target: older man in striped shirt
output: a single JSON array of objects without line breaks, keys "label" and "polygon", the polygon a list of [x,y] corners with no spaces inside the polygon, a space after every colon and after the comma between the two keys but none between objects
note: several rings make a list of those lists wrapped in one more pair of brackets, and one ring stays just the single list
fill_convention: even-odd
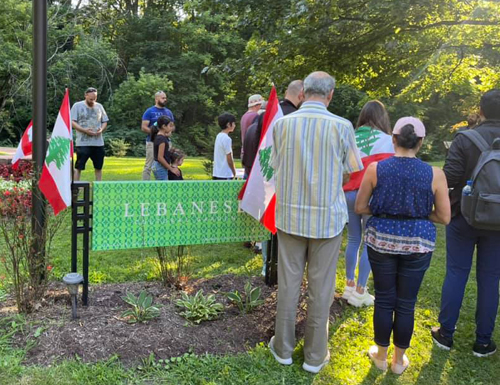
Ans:
[{"label": "older man in striped shirt", "polygon": [[305,335],[303,369],[313,373],[319,372],[329,360],[330,356],[327,346],[329,310],[334,298],[336,269],[342,237],[342,231],[348,219],[347,207],[342,187],[343,174],[348,174],[363,169],[351,122],[329,112],[327,108],[333,96],[335,79],[325,72],[313,72],[304,81],[305,101],[298,111],[279,119],[274,126],[274,144],[272,158],[276,188],[276,226],[278,230],[279,249],[278,268],[278,300],[275,333],[269,344],[270,349],[277,361],[287,366],[292,363],[292,355],[295,345],[295,330],[296,312],[305,266],[307,261],[308,297],[308,311]]}]

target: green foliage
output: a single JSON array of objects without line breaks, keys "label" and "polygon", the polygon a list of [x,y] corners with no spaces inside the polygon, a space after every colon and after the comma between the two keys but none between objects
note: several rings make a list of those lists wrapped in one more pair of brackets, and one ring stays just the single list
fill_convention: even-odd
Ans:
[{"label": "green foliage", "polygon": [[48,153],[46,157],[46,162],[49,166],[51,162],[55,162],[58,169],[61,169],[64,164],[68,160],[70,152],[70,146],[71,142],[70,139],[62,137],[53,137],[50,142],[49,149]]},{"label": "green foliage", "polygon": [[158,261],[160,275],[162,282],[165,286],[173,286],[179,288],[187,281],[190,275],[189,262],[189,247],[181,245],[180,246],[166,247],[157,247],[155,248]]},{"label": "green foliage", "polygon": [[181,356],[168,358],[169,359],[157,359],[153,351],[148,357],[141,360],[141,364],[136,368],[140,371],[148,373],[160,373],[164,371],[169,370],[192,359],[196,359],[198,356],[190,351],[191,352],[185,353]]},{"label": "green foliage", "polygon": [[206,175],[210,178],[213,176],[213,167],[214,161],[211,159],[207,159],[202,161],[203,168]]},{"label": "green foliage", "polygon": [[129,309],[122,313],[122,317],[127,317],[129,323],[145,322],[160,316],[160,309],[161,305],[153,305],[153,297],[145,291],[141,291],[138,297],[134,296],[133,294],[129,293],[122,297],[123,300],[133,308]]},{"label": "green foliage", "polygon": [[2,302],[6,300],[8,296],[8,294],[6,290],[4,288],[0,287],[0,302]]},{"label": "green foliage", "polygon": [[109,140],[109,145],[111,149],[111,154],[116,157],[122,157],[126,156],[127,152],[131,146],[129,143],[125,142],[125,140],[121,139],[113,139]]},{"label": "green foliage", "polygon": [[202,321],[206,321],[216,319],[223,310],[223,306],[221,303],[217,303],[214,295],[210,294],[206,296],[203,295],[203,290],[199,290],[194,296],[189,296],[186,292],[181,292],[181,298],[176,301],[176,305],[184,310],[179,314],[183,317],[197,324],[201,323]]},{"label": "green foliage", "polygon": [[226,295],[233,303],[237,305],[237,306],[241,312],[250,313],[257,307],[264,303],[264,301],[259,299],[261,294],[261,290],[260,287],[254,287],[253,289],[249,280],[245,285],[244,290],[245,292],[243,297],[238,291],[226,293]]}]

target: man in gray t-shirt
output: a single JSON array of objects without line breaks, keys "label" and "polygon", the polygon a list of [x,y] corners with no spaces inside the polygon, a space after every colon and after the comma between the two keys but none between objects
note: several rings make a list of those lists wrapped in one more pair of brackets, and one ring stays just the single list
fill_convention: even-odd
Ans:
[{"label": "man in gray t-shirt", "polygon": [[85,100],[76,103],[72,106],[71,111],[72,126],[75,131],[76,140],[75,143],[75,149],[77,156],[75,166],[74,181],[80,180],[81,171],[85,169],[85,165],[88,159],[92,159],[95,171],[95,179],[99,182],[102,178],[102,170],[105,154],[102,134],[107,127],[108,117],[102,105],[96,102],[97,96],[97,90],[94,88],[88,88],[85,93]]}]

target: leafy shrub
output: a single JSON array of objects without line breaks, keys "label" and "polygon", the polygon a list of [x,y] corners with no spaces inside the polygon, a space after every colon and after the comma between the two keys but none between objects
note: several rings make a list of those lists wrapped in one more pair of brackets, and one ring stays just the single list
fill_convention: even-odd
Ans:
[{"label": "leafy shrub", "polygon": [[112,139],[109,141],[109,145],[111,150],[111,154],[116,157],[122,157],[126,156],[127,152],[131,145],[130,144],[125,142],[125,140],[121,139]]},{"label": "leafy shrub", "polygon": [[215,296],[212,294],[205,296],[203,294],[203,290],[199,290],[193,297],[184,292],[181,293],[181,299],[176,300],[176,306],[186,309],[180,313],[181,316],[193,322],[198,324],[203,321],[213,320],[217,318],[223,309],[223,305],[216,302]]},{"label": "leafy shrub", "polygon": [[18,182],[24,180],[28,180],[32,178],[33,174],[33,166],[31,161],[21,160],[19,163],[17,170],[13,168],[12,164],[6,164],[0,165],[0,178],[6,180],[12,180]]},{"label": "leafy shrub", "polygon": [[261,294],[261,290],[260,287],[254,287],[253,289],[249,280],[245,285],[244,290],[245,292],[243,297],[238,291],[226,293],[226,295],[230,301],[237,305],[237,306],[241,312],[250,313],[257,307],[264,303],[264,301],[259,299]]},{"label": "leafy shrub", "polygon": [[160,310],[161,305],[153,305],[153,299],[152,295],[148,295],[145,291],[141,291],[138,297],[136,297],[132,294],[128,293],[121,298],[133,308],[129,309],[122,313],[122,317],[127,317],[129,323],[146,322],[160,315]]},{"label": "leafy shrub", "polygon": [[204,169],[205,174],[209,176],[209,178],[212,178],[213,172],[213,164],[214,164],[213,160],[209,159],[207,159],[202,161],[202,165]]},{"label": "leafy shrub", "polygon": [[183,284],[187,281],[190,275],[189,258],[189,247],[180,245],[182,246],[166,247],[156,247],[160,275],[163,285],[168,286],[173,286],[177,288],[181,288]]}]

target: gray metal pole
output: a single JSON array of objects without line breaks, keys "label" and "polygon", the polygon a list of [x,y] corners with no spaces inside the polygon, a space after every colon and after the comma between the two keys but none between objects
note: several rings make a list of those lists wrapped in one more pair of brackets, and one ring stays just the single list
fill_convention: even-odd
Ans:
[{"label": "gray metal pole", "polygon": [[47,0],[32,0],[33,20],[33,81],[32,85],[33,99],[33,142],[34,178],[32,200],[33,209],[32,224],[32,230],[34,237],[34,242],[33,246],[35,255],[39,262],[41,277],[43,280],[44,272],[44,246],[43,237],[45,221],[45,200],[38,187],[38,183],[43,167],[46,151],[47,111],[47,104],[46,100],[47,88]]}]

